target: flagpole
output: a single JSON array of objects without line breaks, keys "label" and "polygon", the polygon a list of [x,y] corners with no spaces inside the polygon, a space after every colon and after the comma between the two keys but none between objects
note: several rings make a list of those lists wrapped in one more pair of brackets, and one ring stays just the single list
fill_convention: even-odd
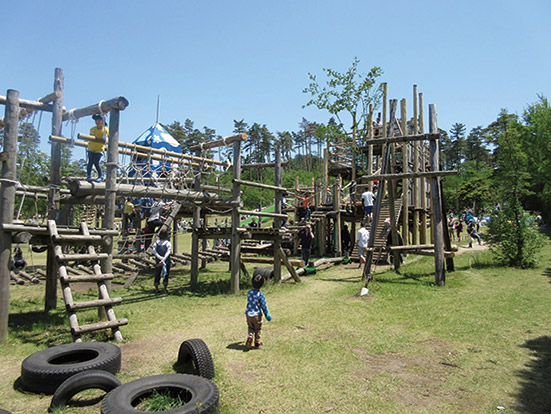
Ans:
[{"label": "flagpole", "polygon": [[158,122],[159,116],[160,100],[160,95],[158,95],[157,100],[157,104],[156,121],[156,125]]}]

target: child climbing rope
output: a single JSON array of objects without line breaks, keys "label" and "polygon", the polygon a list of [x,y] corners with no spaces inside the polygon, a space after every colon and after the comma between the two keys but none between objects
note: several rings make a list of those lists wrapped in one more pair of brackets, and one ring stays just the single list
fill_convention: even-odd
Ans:
[{"label": "child climbing rope", "polygon": [[247,300],[246,314],[248,330],[248,336],[245,344],[248,349],[252,348],[252,344],[254,339],[254,347],[259,349],[263,344],[261,341],[262,317],[262,311],[269,322],[272,319],[267,306],[264,294],[260,290],[264,283],[264,277],[259,274],[254,274],[252,280],[253,289],[249,290]]}]

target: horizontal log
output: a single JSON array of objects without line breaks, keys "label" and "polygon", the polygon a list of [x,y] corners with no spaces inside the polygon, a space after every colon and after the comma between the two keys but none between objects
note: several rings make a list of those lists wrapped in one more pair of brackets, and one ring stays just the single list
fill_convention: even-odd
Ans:
[{"label": "horizontal log", "polygon": [[[212,159],[187,154],[164,150],[165,149],[157,149],[150,147],[131,143],[127,143],[123,141],[119,141],[119,148],[125,148],[133,151],[137,151],[137,155],[139,155],[147,157],[149,153],[162,155],[164,160],[168,156],[173,158],[182,159],[204,163],[212,164],[222,166],[228,166],[228,163]],[[77,138],[87,141],[91,141],[97,139],[93,136],[79,133]]]},{"label": "horizontal log", "polygon": [[[52,112],[53,110],[53,105],[51,104],[36,101],[21,99],[19,99],[19,106],[22,108],[33,110],[39,110],[43,111]],[[5,96],[0,96],[0,104],[6,105],[7,99]]]},{"label": "horizontal log", "polygon": [[80,265],[80,264],[76,267],[87,274],[92,275],[94,274],[94,272],[86,267],[82,265]]},{"label": "horizontal log", "polygon": [[[456,170],[449,170],[447,171],[437,171],[415,172],[405,173],[385,174],[381,174],[369,176],[362,176],[361,179],[367,181],[383,180],[384,179],[405,179],[422,178],[441,177],[454,175],[458,175],[460,173]],[[361,188],[368,187],[370,184],[357,184],[356,187]]]},{"label": "horizontal log", "polygon": [[435,140],[440,138],[440,133],[428,133],[426,134],[413,135],[405,136],[398,136],[394,137],[380,138],[370,139],[366,141],[366,145],[377,145],[393,143],[397,143],[418,141],[431,140]]},{"label": "horizontal log", "polygon": [[[245,263],[263,263],[270,264],[274,263],[274,258],[268,257],[251,257],[242,256],[241,261]],[[293,266],[298,267],[302,267],[304,262],[302,260],[294,259],[288,259],[289,263]]]},{"label": "horizontal log", "polygon": [[[434,250],[431,251],[427,250],[416,250],[412,251],[407,251],[407,254],[417,255],[434,257]],[[451,258],[455,257],[455,253],[450,251],[444,251],[444,257],[447,258]]]},{"label": "horizontal log", "polygon": [[[49,232],[46,226],[31,226],[18,224],[14,224],[0,223],[0,229],[7,232],[28,232],[32,234],[44,234],[48,235]],[[108,235],[115,236],[119,234],[118,230],[100,229],[90,229],[90,234]],[[77,234],[81,231],[77,228],[70,228],[59,226],[58,225],[57,229],[60,234]]]},{"label": "horizontal log", "polygon": [[64,276],[60,277],[61,282],[66,283],[92,282],[100,282],[108,280],[112,280],[114,278],[113,274],[103,274],[101,275],[91,275],[69,276]]},{"label": "horizontal log", "polygon": [[63,244],[67,243],[72,244],[72,243],[76,244],[80,244],[90,242],[94,242],[98,243],[102,241],[102,236],[98,235],[81,235],[77,234],[73,235],[74,234],[64,235],[55,235],[51,237],[55,243]]},{"label": "horizontal log", "polygon": [[[162,198],[174,200],[190,200],[200,202],[204,202],[216,200],[219,196],[212,194],[184,189],[185,190],[171,189],[165,189],[153,187],[129,184],[117,184],[117,194],[121,196],[146,197],[157,198]],[[101,195],[105,194],[106,183],[102,182],[98,183],[81,180],[72,180],[69,185],[72,195],[78,197],[88,195]]]},{"label": "horizontal log", "polygon": [[34,272],[40,276],[40,277],[45,278],[47,277],[47,275],[43,270],[39,269]]},{"label": "horizontal log", "polygon": [[62,119],[64,121],[82,118],[82,117],[91,116],[98,113],[107,113],[113,110],[123,110],[127,108],[130,102],[125,98],[120,96],[104,101],[100,101],[99,103],[82,108],[72,109],[64,113]]},{"label": "horizontal log", "polygon": [[67,310],[72,311],[80,309],[92,308],[93,307],[111,306],[119,304],[123,301],[121,297],[114,297],[116,298],[100,299],[94,300],[69,303],[66,304]]},{"label": "horizontal log", "polygon": [[242,210],[238,210],[238,214],[243,215],[247,215],[263,217],[285,218],[288,216],[285,214],[272,213],[255,211]]},{"label": "horizontal log", "polygon": [[189,148],[189,152],[193,152],[205,150],[214,148],[222,146],[226,146],[236,141],[247,141],[247,135],[248,134],[244,133],[239,134],[213,141],[202,143],[198,145],[193,146]]},{"label": "horizontal log", "polygon": [[14,281],[19,285],[24,285],[25,283],[25,281],[17,276],[13,271],[10,271],[10,279]]},{"label": "horizontal log", "polygon": [[120,326],[128,325],[128,319],[124,318],[121,318],[116,320],[99,322],[91,324],[79,326],[71,329],[71,335],[78,335],[89,332],[105,329],[109,329],[116,328]]},{"label": "horizontal log", "polygon": [[242,180],[238,179],[232,179],[233,183],[254,187],[273,190],[278,191],[286,192],[288,190],[284,187],[282,187],[271,185],[265,184]]},{"label": "horizontal log", "polygon": [[36,192],[20,191],[16,191],[16,196],[23,197],[23,196],[27,197],[43,199],[48,199],[48,195],[46,194]]},{"label": "horizontal log", "polygon": [[37,277],[30,275],[24,271],[20,271],[19,274],[21,277],[29,281],[34,284],[38,284],[40,281]]},{"label": "horizontal log", "polygon": [[[16,190],[26,192],[26,191],[31,192],[43,193],[47,194],[50,192],[51,188],[50,186],[35,186],[18,183],[16,186]],[[62,194],[70,194],[70,190],[62,188],[58,188],[59,193]]]},{"label": "horizontal log", "polygon": [[78,261],[101,260],[106,259],[110,256],[106,253],[100,253],[92,254],[86,253],[88,254],[64,254],[56,256],[57,260],[61,262],[74,261]]},{"label": "horizontal log", "polygon": [[[274,168],[275,166],[275,162],[270,162],[266,163],[255,163],[245,164],[241,164],[241,168],[243,169],[254,168]],[[289,164],[289,160],[281,163],[281,166],[285,166]]]},{"label": "horizontal log", "polygon": [[45,96],[38,99],[38,102],[44,103],[48,103],[54,101],[59,98],[62,97],[62,92],[61,90],[57,90]]},{"label": "horizontal log", "polygon": [[116,266],[126,271],[135,271],[136,269],[137,268],[128,265],[124,263],[116,262],[118,263],[113,263],[113,266]]}]

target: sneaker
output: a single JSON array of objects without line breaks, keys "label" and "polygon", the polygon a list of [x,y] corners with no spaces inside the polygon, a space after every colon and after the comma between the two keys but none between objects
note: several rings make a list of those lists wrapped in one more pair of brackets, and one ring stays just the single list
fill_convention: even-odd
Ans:
[{"label": "sneaker", "polygon": [[91,183],[92,181],[93,183],[93,179],[91,177],[87,177],[86,180],[87,181]]},{"label": "sneaker", "polygon": [[257,349],[261,347],[262,345],[263,347],[263,343],[261,342],[255,342],[254,348],[255,347]]},{"label": "sneaker", "polygon": [[250,337],[249,335],[246,341],[245,346],[250,349],[251,347],[252,349],[253,338],[252,334]]},{"label": "sneaker", "polygon": [[369,289],[365,287],[362,287],[360,294],[360,296],[363,296],[368,294],[369,293]]},{"label": "sneaker", "polygon": [[104,176],[102,175],[103,176],[98,176],[94,181],[98,183],[103,181],[104,180]]}]

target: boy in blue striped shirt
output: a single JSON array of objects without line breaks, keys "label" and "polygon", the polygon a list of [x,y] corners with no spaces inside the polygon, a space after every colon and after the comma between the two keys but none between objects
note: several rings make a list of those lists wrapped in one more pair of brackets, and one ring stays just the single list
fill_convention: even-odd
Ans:
[{"label": "boy in blue striped shirt", "polygon": [[262,312],[263,312],[267,320],[271,321],[272,319],[267,306],[264,294],[260,290],[264,283],[264,277],[259,274],[254,274],[252,280],[253,289],[249,290],[247,300],[246,314],[248,329],[248,336],[245,346],[250,349],[254,339],[254,347],[258,348],[264,344],[261,342]]}]

